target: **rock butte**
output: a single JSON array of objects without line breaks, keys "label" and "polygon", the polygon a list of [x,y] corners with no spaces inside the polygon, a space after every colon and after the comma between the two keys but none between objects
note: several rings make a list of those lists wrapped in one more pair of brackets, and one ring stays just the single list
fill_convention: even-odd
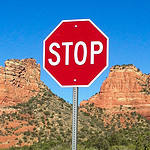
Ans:
[{"label": "rock butte", "polygon": [[[41,88],[45,85],[41,82],[40,77],[40,65],[36,63],[36,60],[32,59],[24,59],[20,60],[16,59],[10,59],[12,60],[7,60],[5,63],[5,67],[0,67],[0,116],[4,111],[6,114],[18,112],[16,111],[18,110],[4,106],[10,106],[15,105],[19,103],[27,102],[31,97],[35,96],[39,93]],[[7,120],[6,119],[7,125],[1,122],[0,125],[0,130],[4,132],[5,134],[6,127],[15,128],[15,127],[20,129],[15,131],[14,134],[12,134],[5,136],[1,135],[0,138],[0,149],[3,148],[8,148],[17,144],[18,140],[15,139],[19,139],[23,136],[20,134],[17,136],[15,133],[28,131],[32,131],[34,127],[35,126],[26,126],[26,124],[24,121],[20,121],[16,120],[14,122]],[[21,126],[23,123],[23,127],[18,128]]]},{"label": "rock butte", "polygon": [[10,59],[12,60],[7,60],[5,63],[5,67],[0,67],[0,107],[6,106],[15,105],[18,103],[24,102],[29,100],[30,98],[34,96],[39,92],[40,88],[40,82],[41,84],[40,77],[40,64],[36,64],[36,60],[32,59],[24,59],[20,60],[14,59]]},{"label": "rock butte", "polygon": [[116,65],[111,68],[110,71],[108,78],[104,81],[102,85],[99,93],[93,96],[88,100],[86,101],[82,101],[80,104],[81,106],[87,103],[93,104],[98,107],[105,108],[113,112],[115,111],[118,106],[119,108],[121,104],[125,107],[135,107],[137,113],[138,113],[144,116],[148,119],[150,120],[150,94],[147,94],[146,95],[146,90],[149,90],[149,93],[150,93],[150,75],[144,74],[138,69],[133,65],[121,65],[123,66]]}]

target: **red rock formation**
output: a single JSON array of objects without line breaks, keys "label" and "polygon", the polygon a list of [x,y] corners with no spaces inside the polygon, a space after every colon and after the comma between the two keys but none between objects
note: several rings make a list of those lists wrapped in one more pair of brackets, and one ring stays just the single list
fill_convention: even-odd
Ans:
[{"label": "red rock formation", "polygon": [[32,96],[34,96],[39,92],[40,74],[40,65],[35,63],[37,62],[33,59],[23,59],[21,60],[13,59],[11,60],[7,60],[5,63],[5,67],[0,67],[0,107],[5,106],[12,105],[29,100]]},{"label": "red rock formation", "polygon": [[106,108],[113,111],[115,107],[116,108],[121,106],[119,105],[122,105],[125,107],[135,107],[137,112],[146,117],[150,120],[150,95],[148,95],[146,90],[150,89],[150,81],[148,84],[149,78],[150,80],[150,75],[142,74],[142,72],[134,66],[132,65],[124,65],[122,66],[115,66],[110,69],[110,72],[108,78],[104,81],[102,85],[99,93],[92,97],[87,101],[85,101],[81,102],[81,106],[85,104],[86,103],[94,103],[96,107]]}]

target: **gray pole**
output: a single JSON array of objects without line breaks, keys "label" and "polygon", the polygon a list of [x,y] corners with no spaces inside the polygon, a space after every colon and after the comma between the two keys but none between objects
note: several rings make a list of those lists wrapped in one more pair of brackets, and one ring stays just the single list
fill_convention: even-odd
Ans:
[{"label": "gray pole", "polygon": [[77,150],[77,138],[78,124],[78,87],[73,87],[73,105],[72,120],[72,150]]}]

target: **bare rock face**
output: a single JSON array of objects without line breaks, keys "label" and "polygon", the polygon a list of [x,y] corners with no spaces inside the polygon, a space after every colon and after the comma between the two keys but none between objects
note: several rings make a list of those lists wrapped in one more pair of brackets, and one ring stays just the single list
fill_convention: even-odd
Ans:
[{"label": "bare rock face", "polygon": [[24,59],[20,60],[14,59],[10,59],[12,60],[7,60],[5,63],[5,67],[0,67],[0,104],[1,108],[3,106],[14,105],[18,103],[27,101],[28,100],[33,96],[34,96],[39,92],[40,88],[39,89],[40,77],[40,64],[36,64],[36,60],[32,59]]},{"label": "bare rock face", "polygon": [[95,106],[108,109],[112,111],[113,111],[120,107],[120,105],[130,108],[131,107],[135,107],[136,111],[147,118],[150,119],[150,75],[142,74],[142,72],[134,66],[132,65],[121,65],[123,66],[116,65],[118,66],[113,66],[110,70],[109,76],[108,77],[103,83],[101,87],[100,92],[92,97],[87,101],[85,101],[81,102],[81,106],[85,104],[86,103],[94,103]]}]

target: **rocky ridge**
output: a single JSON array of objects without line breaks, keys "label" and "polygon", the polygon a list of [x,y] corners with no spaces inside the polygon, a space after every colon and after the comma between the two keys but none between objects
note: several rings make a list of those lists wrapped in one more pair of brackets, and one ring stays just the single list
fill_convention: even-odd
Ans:
[{"label": "rocky ridge", "polygon": [[[1,98],[6,97],[5,100],[1,99],[0,128],[0,148],[21,147],[26,145],[30,146],[31,145],[35,146],[43,144],[39,149],[40,149],[44,146],[43,142],[50,142],[52,146],[64,143],[70,146],[71,142],[72,111],[72,105],[66,102],[61,98],[57,96],[50,91],[46,85],[40,81],[40,67],[34,59],[25,59],[23,60],[10,60],[5,62],[5,67],[1,67],[1,84]],[[114,137],[113,133],[119,131],[120,139],[124,136],[126,142],[129,138],[131,143],[137,144],[136,143],[141,135],[143,135],[143,142],[149,141],[150,133],[149,134],[150,125],[148,121],[140,115],[136,113],[134,108],[130,108],[125,105],[122,108],[119,104],[115,106],[115,110],[112,104],[108,107],[104,105],[96,105],[97,100],[99,100],[99,95],[103,92],[103,96],[101,101],[106,100],[104,96],[107,92],[106,87],[107,89],[107,81],[103,88],[104,88],[101,92],[93,97],[88,101],[82,102],[82,106],[79,110],[78,124],[78,142],[83,145],[90,146],[88,145],[97,146],[99,149],[104,142],[104,148],[107,141],[107,145],[111,145],[112,140],[114,145],[118,144],[113,142],[113,139],[109,139]],[[148,95],[149,91],[149,86],[144,83],[149,83],[148,75],[143,75],[143,78],[137,79],[140,89],[142,94]],[[136,68],[132,66],[135,71],[141,76],[140,71],[136,70]],[[115,114],[110,113],[114,110],[119,112]],[[120,128],[123,133],[120,136]],[[117,86],[117,82],[115,85],[114,83],[113,87]],[[110,97],[114,95],[106,95]],[[32,150],[32,146],[28,148]],[[122,68],[117,69],[122,71]],[[126,68],[127,71],[131,70]],[[127,129],[130,132],[126,132]],[[18,92],[23,92],[21,94]],[[109,109],[111,112],[108,112]]]},{"label": "rocky ridge", "polygon": [[133,65],[132,64],[130,65],[124,65],[120,66],[118,65],[111,67],[110,72],[108,77],[103,83],[101,87],[100,92],[92,97],[88,100],[86,101],[82,101],[80,105],[84,105],[87,103],[93,104],[98,107],[105,108],[111,112],[117,113],[119,107],[122,106],[129,108],[131,107],[135,107],[137,112],[138,113],[144,116],[148,119],[150,119],[150,75],[148,74],[144,74],[138,69]]},{"label": "rocky ridge", "polygon": [[40,89],[41,82],[40,79],[40,64],[37,64],[35,59],[24,59],[20,60],[16,59],[10,59],[12,60],[7,60],[5,63],[5,67],[0,67],[0,107],[6,106],[15,105],[18,103],[25,102],[29,100],[32,96],[36,96]]}]

